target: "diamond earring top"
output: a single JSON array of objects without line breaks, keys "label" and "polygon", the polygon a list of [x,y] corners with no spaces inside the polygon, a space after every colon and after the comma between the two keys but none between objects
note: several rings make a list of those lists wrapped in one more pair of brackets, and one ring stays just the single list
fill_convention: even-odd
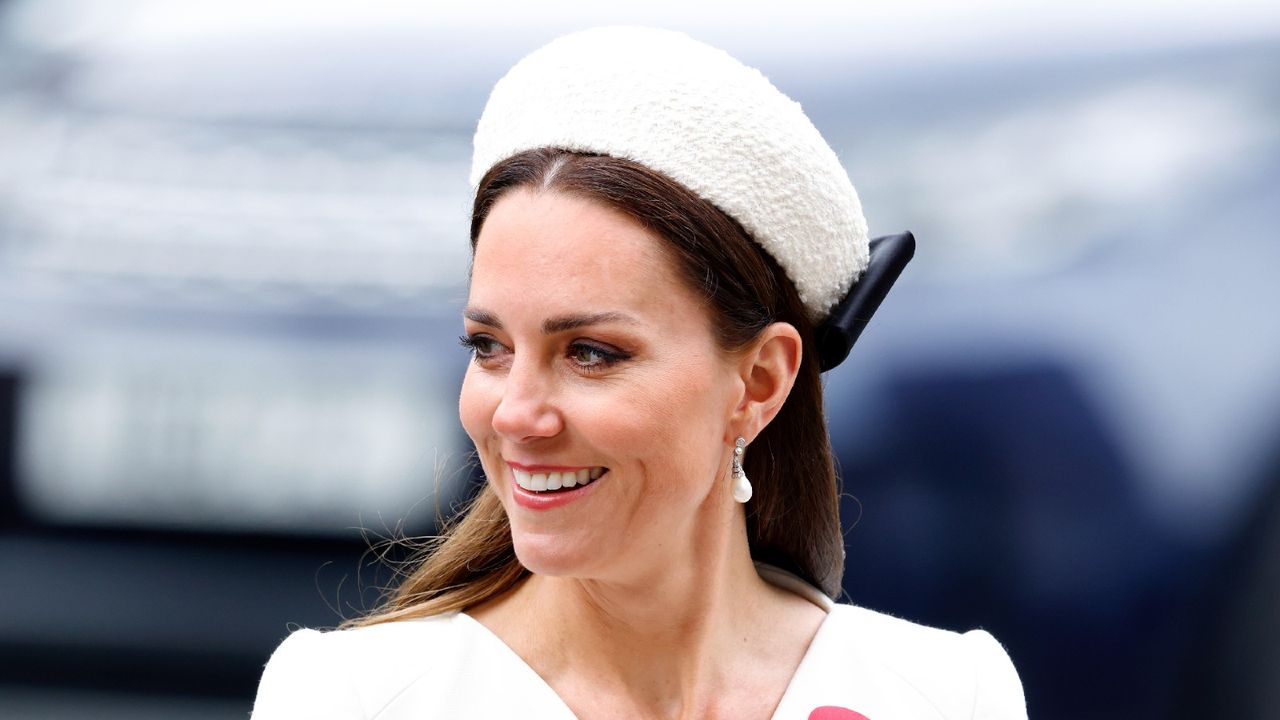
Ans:
[{"label": "diamond earring top", "polygon": [[732,492],[734,500],[739,503],[746,503],[752,498],[753,489],[742,466],[742,458],[745,452],[746,441],[744,437],[739,436],[736,440],[732,462],[732,471],[733,485]]}]

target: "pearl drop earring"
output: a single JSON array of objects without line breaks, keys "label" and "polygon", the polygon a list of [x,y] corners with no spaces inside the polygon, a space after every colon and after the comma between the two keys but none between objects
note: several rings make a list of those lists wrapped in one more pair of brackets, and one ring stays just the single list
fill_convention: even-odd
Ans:
[{"label": "pearl drop earring", "polygon": [[746,439],[740,436],[735,440],[735,447],[733,452],[732,467],[733,486],[732,493],[734,500],[739,503],[746,503],[751,499],[753,492],[752,486],[743,469],[741,462],[745,449]]}]

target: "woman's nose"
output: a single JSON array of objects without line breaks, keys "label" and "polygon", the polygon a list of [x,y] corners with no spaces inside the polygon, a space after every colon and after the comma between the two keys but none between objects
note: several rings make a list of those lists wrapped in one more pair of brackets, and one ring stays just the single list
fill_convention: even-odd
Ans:
[{"label": "woman's nose", "polygon": [[554,379],[550,377],[550,373],[531,362],[521,362],[517,359],[505,379],[502,395],[492,419],[493,428],[497,433],[514,442],[527,442],[541,438],[553,437],[563,430],[563,416],[554,401]]}]

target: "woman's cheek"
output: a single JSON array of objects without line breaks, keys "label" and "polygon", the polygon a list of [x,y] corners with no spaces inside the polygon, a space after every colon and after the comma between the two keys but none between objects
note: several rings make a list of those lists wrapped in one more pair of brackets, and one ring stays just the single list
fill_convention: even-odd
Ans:
[{"label": "woman's cheek", "polygon": [[490,433],[492,415],[496,406],[495,393],[491,382],[480,376],[473,364],[464,375],[459,402],[459,417],[464,429],[479,450],[483,449],[484,440]]}]

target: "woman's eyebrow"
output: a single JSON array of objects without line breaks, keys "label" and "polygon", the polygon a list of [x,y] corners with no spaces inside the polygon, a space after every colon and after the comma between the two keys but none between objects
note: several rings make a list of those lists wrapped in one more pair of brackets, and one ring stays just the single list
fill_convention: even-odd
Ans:
[{"label": "woman's eyebrow", "polygon": [[[638,324],[638,320],[631,316],[624,313],[612,311],[598,313],[565,315],[546,319],[542,325],[543,333],[549,335],[586,326],[614,322],[629,324]],[[463,316],[474,322],[501,330],[504,326],[494,313],[480,308],[468,307],[463,310]]]},{"label": "woman's eyebrow", "polygon": [[470,307],[466,307],[463,311],[464,318],[480,324],[489,326],[499,330],[503,328],[502,324],[494,314],[484,309]]},{"label": "woman's eyebrow", "polygon": [[627,324],[638,324],[637,320],[631,316],[620,312],[611,311],[590,314],[574,315],[568,315],[550,318],[544,321],[542,325],[543,333],[549,335],[581,327],[598,324],[619,322]]}]

